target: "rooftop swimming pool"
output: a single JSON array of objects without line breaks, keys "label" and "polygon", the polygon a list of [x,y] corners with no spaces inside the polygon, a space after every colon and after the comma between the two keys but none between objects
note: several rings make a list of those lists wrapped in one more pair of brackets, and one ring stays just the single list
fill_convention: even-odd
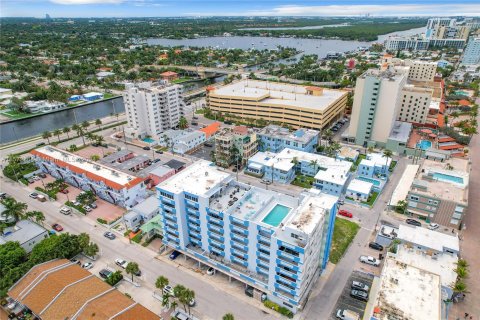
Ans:
[{"label": "rooftop swimming pool", "polygon": [[366,177],[359,176],[355,179],[361,180],[363,181],[372,183],[374,186],[379,187],[380,185],[380,181],[375,179],[368,178]]},{"label": "rooftop swimming pool", "polygon": [[288,214],[291,210],[291,208],[285,206],[280,204],[276,204],[275,206],[267,215],[262,221],[262,222],[270,225],[274,227],[277,227],[283,220]]},{"label": "rooftop swimming pool", "polygon": [[431,148],[432,146],[432,142],[427,140],[421,140],[417,143],[417,147],[423,150],[426,150]]},{"label": "rooftop swimming pool", "polygon": [[156,141],[154,139],[150,138],[144,138],[142,141],[149,143],[153,143]]},{"label": "rooftop swimming pool", "polygon": [[433,178],[438,180],[440,181],[451,182],[459,184],[464,184],[464,181],[462,177],[455,176],[441,173],[434,172],[436,173],[433,173]]}]

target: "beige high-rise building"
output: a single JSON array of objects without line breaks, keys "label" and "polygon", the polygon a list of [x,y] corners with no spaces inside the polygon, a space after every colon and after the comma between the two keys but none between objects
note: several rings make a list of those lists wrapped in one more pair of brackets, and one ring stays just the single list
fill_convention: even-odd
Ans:
[{"label": "beige high-rise building", "polygon": [[406,60],[405,65],[409,67],[408,78],[409,80],[420,81],[433,81],[436,73],[437,66],[437,62],[432,62],[416,60]]},{"label": "beige high-rise building", "polygon": [[398,110],[397,120],[407,122],[421,123],[425,123],[427,118],[432,97],[433,92],[433,88],[418,87],[412,84],[408,84],[403,87],[400,107]]},{"label": "beige high-rise building", "polygon": [[243,80],[209,90],[207,97],[207,104],[212,111],[236,116],[242,119],[260,120],[262,119],[268,122],[274,122],[295,128],[310,128],[320,130],[335,122],[343,116],[346,106],[348,92],[341,90],[335,90],[318,87],[296,85],[254,80]]}]

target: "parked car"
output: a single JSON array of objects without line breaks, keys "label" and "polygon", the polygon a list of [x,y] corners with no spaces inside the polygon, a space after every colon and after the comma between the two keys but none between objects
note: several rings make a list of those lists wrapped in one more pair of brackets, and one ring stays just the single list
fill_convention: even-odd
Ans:
[{"label": "parked car", "polygon": [[159,154],[163,154],[163,151],[161,150],[156,150],[155,153]]},{"label": "parked car", "polygon": [[151,148],[147,146],[143,147],[143,150],[151,150]]},{"label": "parked car", "polygon": [[39,181],[41,178],[35,175],[31,177],[33,178],[32,179],[35,181]]},{"label": "parked car", "polygon": [[47,200],[45,196],[43,195],[38,195],[36,199],[41,202],[45,202]]},{"label": "parked car", "polygon": [[63,189],[58,191],[64,194],[68,194],[69,192],[69,190],[67,189]]},{"label": "parked car", "polygon": [[428,227],[428,229],[433,230],[435,230],[439,228],[439,224],[435,223],[430,223]]},{"label": "parked car", "polygon": [[181,253],[175,250],[175,251],[172,252],[169,257],[171,260],[175,260]]},{"label": "parked car", "polygon": [[29,184],[31,184],[35,182],[36,181],[32,178],[29,178],[28,181]]},{"label": "parked car", "polygon": [[115,258],[115,263],[119,266],[125,269],[128,263],[125,260],[117,258],[116,260]]},{"label": "parked car", "polygon": [[408,218],[410,219],[406,219],[406,223],[412,225],[421,227],[422,226],[421,222],[418,221],[414,219],[412,219]]},{"label": "parked car", "polygon": [[272,182],[270,180],[263,179],[261,180],[262,182],[263,183],[267,185],[270,185]]},{"label": "parked car", "polygon": [[383,249],[383,246],[375,242],[370,242],[369,245],[369,247],[375,250],[382,251],[383,251],[384,247]]},{"label": "parked car", "polygon": [[38,147],[46,145],[45,144],[45,142],[41,142],[35,145]]},{"label": "parked car", "polygon": [[81,203],[79,201],[75,201],[74,203],[73,201],[73,205],[79,207],[77,206],[81,206]]},{"label": "parked car", "polygon": [[350,295],[352,297],[356,299],[361,300],[367,302],[368,300],[368,293],[367,293],[363,291],[355,290],[351,290]]},{"label": "parked car", "polygon": [[92,209],[89,205],[85,205],[84,207],[83,205],[83,209],[87,212],[91,212],[92,210]]},{"label": "parked car", "polygon": [[83,264],[82,267],[83,268],[87,270],[91,269],[91,267],[92,269],[94,265],[93,262],[87,262]]},{"label": "parked car", "polygon": [[380,261],[374,258],[375,257],[367,256],[360,256],[360,261],[363,263],[375,266],[379,266],[380,265]]},{"label": "parked car", "polygon": [[216,270],[212,267],[211,267],[207,269],[207,275],[211,275],[210,276],[214,275],[215,271]]},{"label": "parked car", "polygon": [[109,239],[112,240],[114,240],[116,238],[115,234],[114,234],[111,232],[108,231],[104,233],[104,236]]},{"label": "parked car", "polygon": [[63,207],[60,209],[60,213],[65,214],[63,215],[67,215],[71,214],[71,209],[67,207]]},{"label": "parked car", "polygon": [[81,265],[81,262],[78,260],[74,258],[70,259],[71,262],[76,264]]},{"label": "parked car", "polygon": [[157,163],[161,161],[161,159],[157,159],[159,158],[155,159],[154,158],[153,163]]},{"label": "parked car", "polygon": [[209,147],[213,147],[213,144],[210,142],[206,142],[205,141],[204,146]]},{"label": "parked car", "polygon": [[173,287],[169,285],[166,285],[163,289],[163,295],[167,295],[167,294],[171,296],[174,296]]},{"label": "parked car", "polygon": [[344,200],[342,199],[340,199],[336,202],[340,205],[344,205]]},{"label": "parked car", "polygon": [[40,173],[37,175],[41,178],[45,178],[48,176],[44,173]]},{"label": "parked car", "polygon": [[29,194],[29,197],[35,199],[37,199],[38,195],[38,194],[39,193],[33,192]]},{"label": "parked car", "polygon": [[347,309],[341,310],[343,309],[338,309],[336,314],[336,318],[338,319],[345,320],[359,320],[360,318],[359,314],[353,311]]},{"label": "parked car", "polygon": [[99,275],[103,278],[105,279],[109,277],[112,273],[113,272],[107,269],[103,269],[99,271]]},{"label": "parked car", "polygon": [[0,195],[0,199],[5,199],[7,196],[8,195],[4,192],[1,192]]},{"label": "parked car", "polygon": [[52,228],[56,231],[61,232],[59,231],[63,231],[63,227],[59,224],[56,223],[52,225]]},{"label": "parked car", "polygon": [[352,218],[353,216],[353,214],[346,210],[339,210],[338,214],[345,217]]},{"label": "parked car", "polygon": [[96,209],[98,207],[96,203],[94,202],[90,203],[89,205],[92,209]]},{"label": "parked car", "polygon": [[353,289],[368,292],[369,290],[369,286],[363,283],[364,282],[356,281],[352,281],[351,289]]},{"label": "parked car", "polygon": [[198,125],[198,122],[197,121],[193,121],[190,123],[194,126]]}]

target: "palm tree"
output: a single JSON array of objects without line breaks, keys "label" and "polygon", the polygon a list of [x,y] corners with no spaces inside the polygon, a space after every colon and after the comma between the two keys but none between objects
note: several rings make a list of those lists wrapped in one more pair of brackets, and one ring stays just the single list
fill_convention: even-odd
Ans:
[{"label": "palm tree", "polygon": [[169,283],[169,279],[164,276],[160,276],[156,279],[155,286],[155,287],[163,291],[164,287],[168,285]]},{"label": "palm tree", "polygon": [[53,132],[53,134],[57,136],[58,142],[60,142],[60,135],[62,132],[63,131],[59,129],[55,129]]},{"label": "palm tree", "polygon": [[30,212],[26,212],[25,217],[28,219],[32,220],[32,219],[37,223],[43,225],[43,221],[45,221],[45,217],[43,213],[40,211],[28,211]]},{"label": "palm tree", "polygon": [[92,161],[96,161],[100,160],[100,156],[95,154],[90,157],[90,158]]},{"label": "palm tree", "polygon": [[67,134],[67,138],[69,139],[69,132],[71,131],[70,127],[64,127],[62,131]]},{"label": "palm tree", "polygon": [[454,292],[454,293],[458,294],[463,293],[468,293],[467,289],[467,285],[463,281],[459,280],[460,281],[456,281],[453,285],[452,288]]},{"label": "palm tree", "polygon": [[17,154],[9,154],[7,157],[8,165],[10,166],[17,167],[21,162],[21,157]]},{"label": "palm tree", "polygon": [[134,262],[129,262],[126,267],[126,272],[127,274],[131,274],[131,279],[133,283],[133,277],[134,275],[139,273],[140,270],[139,267],[138,263]]},{"label": "palm tree", "polygon": [[186,118],[182,116],[181,116],[179,120],[179,127],[180,129],[184,129],[188,128],[188,122]]},{"label": "palm tree", "polygon": [[457,267],[454,271],[456,272],[459,279],[463,279],[468,277],[468,272],[467,268],[459,266],[457,266]]},{"label": "palm tree", "polygon": [[2,213],[7,217],[12,217],[17,221],[25,218],[25,213],[27,209],[27,204],[21,202],[17,202],[14,198],[9,198],[5,200],[4,200],[3,204],[5,208],[4,212]]},{"label": "palm tree", "polygon": [[76,133],[77,131],[77,136],[82,138],[83,146],[85,146],[84,131],[82,128],[83,127],[77,126]]},{"label": "palm tree", "polygon": [[459,259],[456,264],[457,264],[457,268],[458,267],[468,268],[469,264],[468,263],[465,259]]},{"label": "palm tree", "polygon": [[386,148],[383,152],[383,154],[386,158],[386,165],[388,171],[388,160],[392,158],[393,154],[393,152],[391,150],[387,149]]},{"label": "palm tree", "polygon": [[42,134],[42,138],[45,139],[47,139],[48,143],[49,145],[50,143],[49,138],[51,137],[51,133],[48,131],[44,131]]},{"label": "palm tree", "polygon": [[370,148],[369,146],[367,150],[368,152],[369,153],[373,153],[374,151],[374,149],[371,145]]},{"label": "palm tree", "polygon": [[85,129],[85,131],[89,131],[87,130],[90,125],[91,124],[87,121],[83,121],[85,122],[82,122],[81,127]]},{"label": "palm tree", "polygon": [[95,123],[98,127],[99,131],[101,128],[102,123],[101,119],[97,119],[96,118]]},{"label": "palm tree", "polygon": [[80,136],[78,133],[80,126],[78,124],[74,124],[71,129],[76,132],[78,137]]},{"label": "palm tree", "polygon": [[318,165],[318,160],[311,160],[309,164],[309,166],[311,166],[314,170],[315,173]]},{"label": "palm tree", "polygon": [[234,318],[233,314],[229,313],[225,314],[222,318],[222,320],[234,320]]},{"label": "palm tree", "polygon": [[184,292],[187,290],[183,285],[177,284],[173,289],[174,296],[184,307],[185,312],[187,312],[186,303],[187,305],[188,301],[186,301]]},{"label": "palm tree", "polygon": [[183,293],[182,295],[185,300],[186,304],[188,307],[188,313],[191,314],[190,303],[195,297],[195,293],[193,290],[186,288]]}]

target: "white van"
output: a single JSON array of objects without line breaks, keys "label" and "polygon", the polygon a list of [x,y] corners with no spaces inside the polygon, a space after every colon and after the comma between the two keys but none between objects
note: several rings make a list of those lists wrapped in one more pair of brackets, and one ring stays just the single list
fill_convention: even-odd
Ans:
[{"label": "white van", "polygon": [[63,215],[67,215],[71,214],[71,209],[67,207],[63,207],[60,209],[60,213],[65,214]]}]

